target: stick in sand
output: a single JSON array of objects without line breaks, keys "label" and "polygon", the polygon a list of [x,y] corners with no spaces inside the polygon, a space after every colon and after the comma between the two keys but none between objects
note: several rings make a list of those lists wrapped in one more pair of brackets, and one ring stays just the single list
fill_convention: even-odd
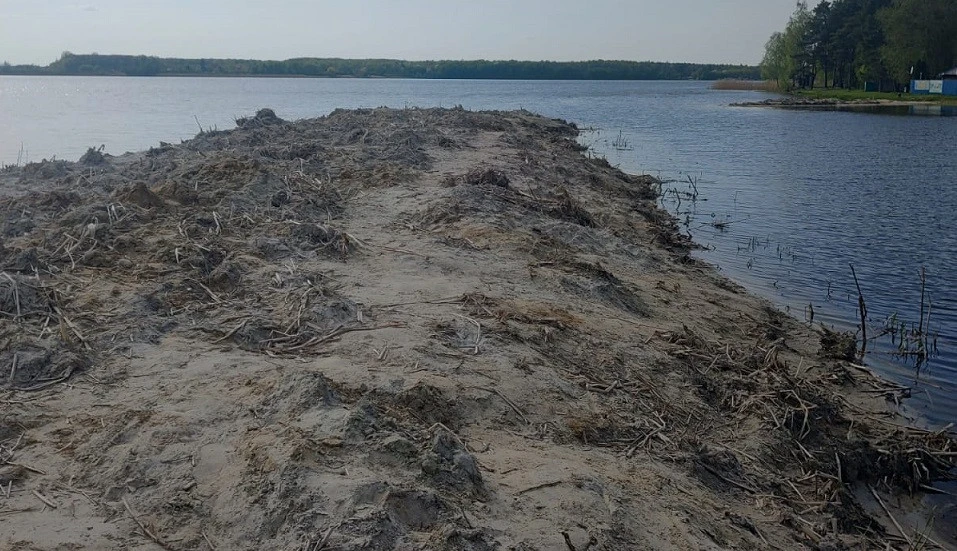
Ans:
[{"label": "stick in sand", "polygon": [[913,543],[911,539],[890,511],[875,489],[871,486],[869,489],[896,528],[911,548],[913,548]]},{"label": "stick in sand", "polygon": [[146,536],[165,549],[172,549],[163,541],[156,535],[149,530],[138,518],[125,498],[122,498],[122,502],[131,518],[132,518]]}]

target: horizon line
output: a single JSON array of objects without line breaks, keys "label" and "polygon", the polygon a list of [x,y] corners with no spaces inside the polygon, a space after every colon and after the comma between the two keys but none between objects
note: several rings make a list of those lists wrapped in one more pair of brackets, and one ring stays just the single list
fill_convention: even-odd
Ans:
[{"label": "horizon line", "polygon": [[[352,57],[330,56],[299,56],[282,59],[257,58],[249,57],[191,57],[167,56],[152,54],[101,53],[97,52],[83,53],[77,53],[66,50],[56,59],[47,63],[47,67],[67,55],[76,56],[133,57],[141,57],[163,59],[194,60],[230,60],[272,62],[281,62],[305,59],[323,59],[353,61],[393,61],[400,62],[423,63],[462,62],[486,62],[539,63],[594,63],[599,62],[669,64],[698,65],[717,65],[751,67],[757,67],[761,64],[752,64],[741,62],[708,62],[644,60],[600,58],[577,60],[533,59],[496,59],[480,58],[442,59],[438,58],[430,59],[409,59],[386,57]],[[1,63],[16,66],[44,66],[37,63],[14,63],[4,59]]]}]

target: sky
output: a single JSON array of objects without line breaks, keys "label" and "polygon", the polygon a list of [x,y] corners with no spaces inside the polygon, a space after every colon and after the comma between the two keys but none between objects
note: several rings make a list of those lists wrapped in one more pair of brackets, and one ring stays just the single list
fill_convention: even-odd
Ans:
[{"label": "sky", "polygon": [[0,0],[0,62],[48,65],[63,53],[138,54],[172,57],[283,59],[294,57],[392,58],[415,60],[454,59],[505,59],[570,61],[595,59],[758,64],[763,54],[763,47],[771,33],[784,27],[795,0],[266,0]]}]

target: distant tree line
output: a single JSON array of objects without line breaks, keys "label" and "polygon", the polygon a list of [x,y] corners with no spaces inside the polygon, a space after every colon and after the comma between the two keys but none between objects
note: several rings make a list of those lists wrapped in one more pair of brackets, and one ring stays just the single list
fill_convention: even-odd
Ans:
[{"label": "distant tree line", "polygon": [[800,1],[783,31],[774,33],[767,44],[761,68],[763,78],[776,81],[785,89],[822,87],[859,88],[869,82],[882,90],[900,91],[914,78],[932,78],[957,65],[957,0],[822,0],[812,11],[804,1]]},{"label": "distant tree line", "polygon": [[282,61],[268,61],[233,59],[186,59],[123,55],[73,54],[66,51],[58,60],[46,66],[2,64],[0,74],[45,75],[183,76],[280,76],[448,79],[601,80],[715,80],[725,78],[760,79],[759,67],[740,65],[615,61],[556,62],[550,61],[409,61],[382,59],[299,58]]}]

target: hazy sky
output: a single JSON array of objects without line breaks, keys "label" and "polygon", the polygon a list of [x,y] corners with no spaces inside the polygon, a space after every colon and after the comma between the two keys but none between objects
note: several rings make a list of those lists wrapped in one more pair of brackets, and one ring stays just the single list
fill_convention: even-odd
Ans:
[{"label": "hazy sky", "polygon": [[0,0],[0,62],[48,64],[66,50],[78,53],[122,53],[180,57],[230,57],[268,59],[299,57],[375,57],[413,59],[502,59],[561,60],[612,59],[705,62],[758,63],[768,36],[785,25],[795,0],[260,0],[256,2],[240,0]]}]

